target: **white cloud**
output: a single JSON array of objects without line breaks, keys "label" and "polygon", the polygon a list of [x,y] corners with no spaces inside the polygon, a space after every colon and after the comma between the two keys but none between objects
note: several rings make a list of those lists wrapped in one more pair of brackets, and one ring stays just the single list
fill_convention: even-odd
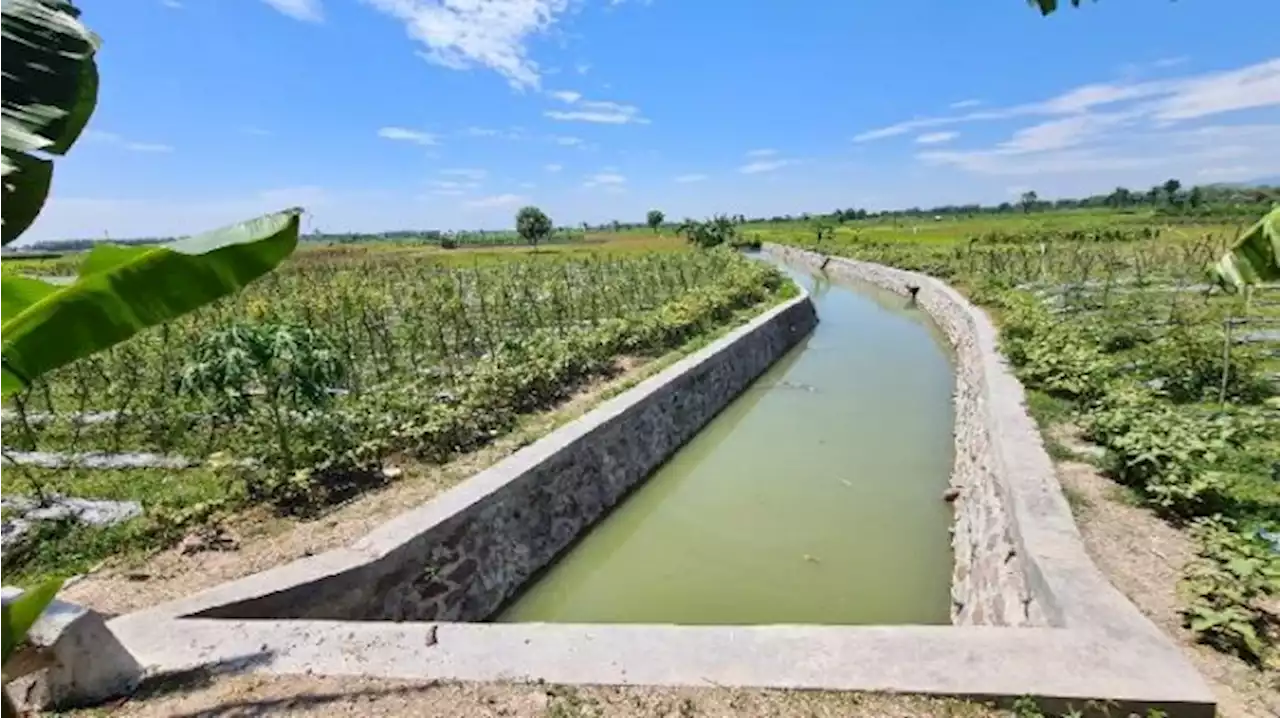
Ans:
[{"label": "white cloud", "polygon": [[449,196],[454,197],[466,195],[466,191],[460,189],[439,188],[431,190],[432,194],[440,196]]},{"label": "white cloud", "polygon": [[470,189],[475,189],[480,186],[479,182],[473,181],[434,180],[429,183],[437,189],[446,190],[456,190],[458,191]]},{"label": "white cloud", "polygon": [[262,0],[279,12],[294,19],[306,22],[312,22],[317,23],[322,22],[324,18],[320,0]]},{"label": "white cloud", "polygon": [[575,71],[580,75],[586,75],[590,71],[592,66],[588,63],[578,63],[575,67]]},{"label": "white cloud", "polygon": [[745,153],[745,156],[759,158],[773,156],[778,154],[777,149],[754,149]]},{"label": "white cloud", "polygon": [[641,115],[638,107],[631,105],[609,101],[585,100],[581,93],[573,91],[558,91],[550,93],[552,97],[573,106],[574,110],[549,110],[543,113],[546,117],[561,121],[578,121],[611,124],[648,124],[649,120]]},{"label": "white cloud", "polygon": [[564,168],[561,164],[548,164],[544,166],[544,171],[551,173],[558,173]]},{"label": "white cloud", "polygon": [[462,177],[474,181],[478,181],[484,179],[488,173],[485,169],[463,168],[452,168],[448,169],[440,170],[440,174],[448,176],[453,176]]},{"label": "white cloud", "polygon": [[377,133],[379,137],[390,140],[408,142],[425,146],[432,146],[437,144],[437,139],[435,135],[430,133],[401,127],[392,126],[380,128]]},{"label": "white cloud", "polygon": [[123,147],[128,150],[137,152],[154,153],[170,153],[175,150],[171,145],[160,143],[138,142],[124,142]]},{"label": "white cloud", "polygon": [[570,7],[570,0],[365,0],[372,6],[403,23],[410,37],[426,47],[420,54],[430,62],[453,69],[487,68],[499,73],[516,89],[537,88],[540,82],[538,65],[528,57],[526,43],[532,37],[548,29]]},{"label": "white cloud", "polygon": [[1088,114],[1105,107],[1109,113],[1156,123],[1170,123],[1246,109],[1280,106],[1280,57],[1241,68],[1163,80],[1140,82],[1092,83],[1076,87],[1041,101],[950,116],[920,118],[862,132],[853,138],[856,143],[891,137],[922,129],[974,122],[1033,116],[1067,116]]},{"label": "white cloud", "polygon": [[170,153],[175,150],[174,146],[164,143],[138,141],[130,140],[117,133],[99,130],[87,129],[80,135],[85,141],[115,146],[130,151],[146,153]]},{"label": "white cloud", "polygon": [[599,186],[618,186],[626,183],[626,177],[615,172],[610,172],[606,171],[589,176],[583,184],[583,186],[589,188]]},{"label": "white cloud", "polygon": [[952,131],[941,131],[922,134],[915,138],[915,142],[919,144],[935,144],[948,142],[956,138],[959,133]]},{"label": "white cloud", "polygon": [[168,8],[173,9],[180,9],[183,7],[182,3],[177,0],[161,0],[161,5]]},{"label": "white cloud", "polygon": [[1232,71],[1209,75],[1187,81],[1174,93],[1157,103],[1154,113],[1157,120],[1170,121],[1191,119],[1231,111],[1280,105],[1280,57],[1270,61]]},{"label": "white cloud", "polygon": [[983,101],[976,99],[964,99],[966,100],[957,101],[950,104],[949,107],[953,109],[965,109],[975,107],[981,105]]},{"label": "white cloud", "polygon": [[527,204],[530,200],[527,196],[512,194],[500,194],[476,199],[465,203],[466,207],[472,209],[480,209],[510,207]]},{"label": "white cloud", "polygon": [[693,174],[687,174],[676,176],[673,180],[678,183],[692,183],[704,181],[708,179],[708,175],[695,173]]},{"label": "white cloud", "polygon": [[256,136],[271,136],[273,133],[269,130],[260,127],[252,126],[246,126],[240,129],[246,134]]},{"label": "white cloud", "polygon": [[580,146],[584,143],[581,138],[570,136],[558,136],[553,138],[554,142],[562,146]]},{"label": "white cloud", "polygon": [[794,161],[785,159],[780,159],[776,160],[765,160],[753,162],[747,164],[739,167],[738,172],[745,174],[756,174],[770,172],[774,171],[789,165],[794,164]]},{"label": "white cloud", "polygon": [[1248,179],[1262,175],[1264,172],[1258,168],[1246,165],[1235,165],[1231,166],[1216,166],[1203,168],[1197,173],[1199,177],[1205,178],[1215,182]]}]

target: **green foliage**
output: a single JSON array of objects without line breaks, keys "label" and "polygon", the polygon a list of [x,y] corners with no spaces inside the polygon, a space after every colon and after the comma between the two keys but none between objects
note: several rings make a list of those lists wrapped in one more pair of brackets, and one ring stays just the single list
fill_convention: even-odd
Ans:
[{"label": "green foliage", "polygon": [[551,219],[539,208],[532,206],[525,206],[518,211],[516,217],[516,228],[519,235],[528,243],[533,246],[550,236],[554,228]]},{"label": "green foliage", "polygon": [[23,592],[20,596],[4,604],[0,617],[3,627],[3,664],[7,666],[14,653],[25,639],[28,632],[55,597],[62,585],[62,580],[50,580]]},{"label": "green foliage", "polygon": [[685,220],[677,230],[677,234],[685,237],[690,243],[705,249],[719,246],[728,243],[733,243],[737,238],[738,234],[735,222],[726,215],[718,215],[706,221]]},{"label": "green foliage", "polygon": [[1261,282],[1280,280],[1280,206],[1277,206],[1240,236],[1227,252],[1210,269],[1210,275],[1227,291],[1234,292]]},{"label": "green foliage", "polygon": [[5,66],[3,81],[3,194],[0,206],[3,210],[2,244],[7,244],[19,237],[37,217],[49,192],[53,164],[47,155],[64,156],[82,132],[97,102],[98,77],[94,55],[101,41],[78,21],[79,10],[67,0],[5,0],[2,13]]},{"label": "green foliage", "polygon": [[116,344],[149,327],[161,324],[234,292],[272,269],[296,247],[301,210],[293,209],[164,246],[130,247],[102,244],[87,255],[74,282],[64,285],[4,275],[3,384],[5,396],[27,387],[36,377]]},{"label": "green foliage", "polygon": [[663,212],[659,210],[649,210],[646,216],[646,224],[656,233],[664,221],[665,220],[665,216]]},{"label": "green foliage", "polygon": [[1219,520],[1205,520],[1197,527],[1201,548],[1197,559],[1190,567],[1185,584],[1191,595],[1191,602],[1182,612],[1186,626],[1204,642],[1258,664],[1264,664],[1273,658],[1276,650],[1268,636],[1273,618],[1262,605],[1265,600],[1280,593],[1280,557],[1266,541],[1251,533],[1245,533]]}]

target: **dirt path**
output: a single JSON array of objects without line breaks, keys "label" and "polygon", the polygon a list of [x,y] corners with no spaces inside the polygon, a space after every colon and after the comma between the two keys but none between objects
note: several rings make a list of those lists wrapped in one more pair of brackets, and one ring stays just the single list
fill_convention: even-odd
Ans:
[{"label": "dirt path", "polygon": [[553,410],[529,417],[519,428],[485,448],[441,466],[429,466],[406,460],[388,462],[404,472],[390,485],[363,495],[317,520],[300,522],[278,518],[265,509],[240,514],[225,524],[225,532],[234,541],[235,549],[184,553],[180,545],[139,561],[106,566],[70,584],[61,594],[64,599],[113,616],[182,598],[234,579],[351,543],[393,516],[428,501],[437,494],[497,462],[559,426],[579,416],[602,400],[662,368],[664,360],[644,362],[630,357],[618,359],[615,376],[590,383]]},{"label": "dirt path", "polygon": [[389,716],[454,716],[462,718],[704,718],[727,716],[746,718],[994,718],[1011,714],[978,704],[951,700],[868,694],[748,690],[717,688],[572,687],[528,684],[414,683],[363,679],[239,676],[202,684],[170,686],[144,700],[135,699],[105,712],[113,716],[205,718],[226,718],[263,715],[374,718]]},{"label": "dirt path", "polygon": [[[1273,718],[1280,715],[1280,672],[1256,670],[1243,662],[1195,642],[1190,632],[1182,627],[1179,611],[1183,603],[1178,593],[1184,565],[1195,556],[1195,544],[1190,537],[1129,500],[1123,489],[1101,474],[1095,466],[1077,461],[1057,462],[1058,477],[1069,498],[1086,547],[1097,567],[1149,618],[1178,644],[1209,684],[1219,702],[1218,715],[1228,718]],[[1055,432],[1055,439],[1078,453],[1090,450],[1064,432]]]}]

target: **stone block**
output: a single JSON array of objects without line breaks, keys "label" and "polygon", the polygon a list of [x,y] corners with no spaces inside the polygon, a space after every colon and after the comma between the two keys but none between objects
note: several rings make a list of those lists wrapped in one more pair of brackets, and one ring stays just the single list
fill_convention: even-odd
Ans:
[{"label": "stone block", "polygon": [[[8,687],[9,694],[20,707],[30,710],[60,710],[96,704],[113,697],[128,694],[138,685],[144,670],[106,625],[102,615],[72,603],[54,600],[28,632],[27,643],[12,660],[15,665],[13,673],[29,673],[11,682]],[[20,589],[4,587],[3,600],[7,604],[22,593]]]}]

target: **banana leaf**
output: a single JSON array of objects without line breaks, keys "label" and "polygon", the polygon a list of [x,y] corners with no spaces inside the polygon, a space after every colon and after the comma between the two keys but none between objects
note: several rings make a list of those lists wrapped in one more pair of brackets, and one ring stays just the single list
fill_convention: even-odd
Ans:
[{"label": "banana leaf", "polygon": [[1280,280],[1280,207],[1276,207],[1240,236],[1222,258],[1210,267],[1210,275],[1223,289],[1232,293],[1253,284]]},{"label": "banana leaf", "polygon": [[67,0],[5,0],[2,11],[4,71],[2,93],[2,160],[3,191],[0,202],[3,219],[0,242],[5,245],[17,238],[36,219],[48,195],[53,163],[39,154],[63,156],[77,140],[95,109],[98,91],[98,74],[94,56],[101,41],[79,21],[79,10]]},{"label": "banana leaf", "polygon": [[[4,671],[4,667],[22,642],[27,637],[27,633],[54,600],[64,583],[60,580],[46,581],[5,604],[0,606],[0,671]],[[4,681],[19,676],[5,676],[0,672],[0,691],[3,691]]]},{"label": "banana leaf", "polygon": [[4,276],[0,281],[3,292],[2,354],[3,362],[3,396],[19,391],[40,375],[118,343],[147,328],[161,324],[233,293],[275,267],[296,248],[302,209],[294,208],[165,245],[153,246],[99,245],[88,253],[74,282],[57,285],[28,277]]}]

